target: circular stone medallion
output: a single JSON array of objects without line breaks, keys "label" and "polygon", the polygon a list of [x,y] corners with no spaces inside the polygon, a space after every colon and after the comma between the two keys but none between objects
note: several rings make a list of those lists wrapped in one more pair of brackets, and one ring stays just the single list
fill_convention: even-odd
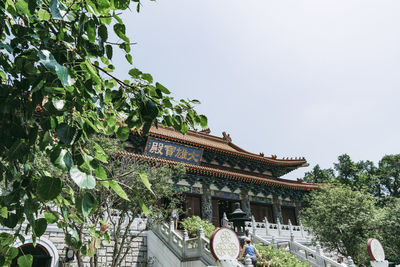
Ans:
[{"label": "circular stone medallion", "polygon": [[381,244],[377,239],[371,238],[367,241],[368,252],[370,256],[370,258],[374,261],[384,261],[385,259],[385,255],[384,250]]},{"label": "circular stone medallion", "polygon": [[211,251],[216,260],[232,260],[236,259],[239,255],[240,251],[240,242],[235,232],[229,228],[223,227],[214,231],[210,239]]}]

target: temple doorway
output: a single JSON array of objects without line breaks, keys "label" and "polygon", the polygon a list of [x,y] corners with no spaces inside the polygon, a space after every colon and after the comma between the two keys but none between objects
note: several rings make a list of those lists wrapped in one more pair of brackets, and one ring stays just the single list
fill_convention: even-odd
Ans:
[{"label": "temple doorway", "polygon": [[212,222],[214,226],[218,227],[222,226],[221,221],[223,217],[224,212],[227,216],[234,211],[234,203],[238,201],[236,200],[220,199],[216,198],[212,198]]},{"label": "temple doorway", "polygon": [[283,221],[283,224],[288,224],[289,220],[291,221],[292,225],[297,225],[296,215],[295,211],[295,207],[286,206],[282,206],[281,208]]},{"label": "temple doorway", "polygon": [[28,243],[23,245],[18,248],[19,252],[18,256],[14,259],[11,265],[11,267],[18,267],[17,260],[19,256],[30,254],[33,256],[33,262],[32,267],[51,267],[52,259],[52,258],[49,253],[45,247],[37,243],[35,247],[34,247],[32,243]]}]

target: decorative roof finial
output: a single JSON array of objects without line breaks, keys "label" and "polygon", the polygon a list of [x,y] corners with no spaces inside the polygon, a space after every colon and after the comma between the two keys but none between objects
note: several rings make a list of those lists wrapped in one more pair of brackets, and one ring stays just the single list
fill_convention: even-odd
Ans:
[{"label": "decorative roof finial", "polygon": [[224,131],[223,133],[222,131],[223,139],[229,143],[233,142],[232,141],[231,136],[230,138],[230,134],[228,134]]},{"label": "decorative roof finial", "polygon": [[212,133],[211,132],[210,128],[206,128],[208,129],[201,130],[200,133],[208,134]]}]

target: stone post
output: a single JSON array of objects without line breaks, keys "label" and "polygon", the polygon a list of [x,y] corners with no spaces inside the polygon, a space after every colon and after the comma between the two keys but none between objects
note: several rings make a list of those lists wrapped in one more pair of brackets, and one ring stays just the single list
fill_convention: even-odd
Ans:
[{"label": "stone post", "polygon": [[278,236],[282,236],[281,235],[282,228],[281,223],[278,217],[277,217],[276,221],[277,220],[278,234]]},{"label": "stone post", "polygon": [[265,226],[266,234],[268,237],[269,233],[269,223],[266,217],[264,218]]},{"label": "stone post", "polygon": [[251,216],[251,220],[252,230],[252,234],[255,235],[256,233],[256,224],[254,216]]},{"label": "stone post", "polygon": [[185,228],[184,233],[183,240],[183,244],[184,256],[186,256],[187,252],[187,250],[188,246],[187,241],[189,238],[188,232]]},{"label": "stone post", "polygon": [[245,265],[243,266],[248,267],[253,267],[251,258],[249,254],[246,254],[245,259]]},{"label": "stone post", "polygon": [[249,217],[251,216],[250,201],[248,194],[248,192],[242,189],[240,194],[241,202],[241,209],[246,213],[247,217]]},{"label": "stone post", "polygon": [[204,184],[202,186],[203,190],[202,199],[201,206],[202,204],[201,210],[202,208],[202,219],[209,221],[211,224],[212,222],[212,208],[211,191],[208,185]]},{"label": "stone post", "polygon": [[353,261],[351,257],[349,255],[348,260],[348,267],[356,267],[356,266]]}]

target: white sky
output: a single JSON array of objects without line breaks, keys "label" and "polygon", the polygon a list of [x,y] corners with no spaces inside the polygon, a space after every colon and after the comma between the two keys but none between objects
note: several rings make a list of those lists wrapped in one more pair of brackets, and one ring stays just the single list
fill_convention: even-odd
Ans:
[{"label": "white sky", "polygon": [[[400,1],[377,0],[373,1],[363,0],[303,0],[245,0],[201,0],[159,0],[155,2],[144,1],[141,13],[128,12],[123,15],[127,28],[127,35],[138,44],[133,49],[134,66],[153,75],[155,79],[171,90],[176,98],[186,98],[199,99],[202,103],[197,109],[208,117],[212,134],[220,136],[223,130],[230,134],[234,143],[253,153],[263,152],[267,156],[275,154],[279,157],[306,157],[311,166],[297,170],[284,177],[292,179],[301,177],[317,163],[324,168],[330,168],[340,154],[347,153],[355,160],[372,160],[376,162],[386,154],[400,153],[399,131],[400,69]],[[120,76],[131,68],[121,54],[119,62],[114,61]]]}]

